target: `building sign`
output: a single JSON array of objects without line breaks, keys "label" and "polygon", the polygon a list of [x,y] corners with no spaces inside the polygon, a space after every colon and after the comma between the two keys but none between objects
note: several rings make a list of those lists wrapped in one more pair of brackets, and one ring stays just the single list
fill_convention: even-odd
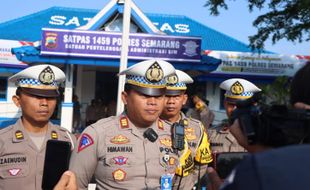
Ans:
[{"label": "building sign", "polygon": [[0,39],[0,67],[27,67],[28,65],[18,60],[15,55],[12,54],[11,51],[12,48],[19,47],[23,45],[31,45],[33,44],[29,42],[10,40],[4,40]]},{"label": "building sign", "polygon": [[249,75],[254,74],[252,75],[277,76],[293,76],[297,70],[303,66],[308,59],[303,58],[299,56],[291,55],[267,54],[248,53],[242,52],[220,51],[205,51],[205,54],[222,60],[222,62],[215,71],[211,72],[214,73],[237,74],[243,75],[241,74]]},{"label": "building sign", "polygon": [[[41,54],[43,55],[92,57],[103,58],[119,58],[120,56],[122,40],[122,33],[109,33],[101,31],[93,31],[71,30],[56,29],[44,28],[42,34]],[[128,59],[141,59],[158,58],[168,60],[179,61],[200,62],[201,58],[201,38],[197,37],[186,37],[178,36],[158,35],[140,34],[134,33],[136,34],[130,34],[129,40]]]},{"label": "building sign", "polygon": [[[54,15],[50,16],[50,18],[48,22],[51,26],[52,28],[55,26],[60,27],[58,26],[65,27],[74,27],[74,28],[82,26],[87,24],[93,17],[84,17],[76,15],[72,16],[57,14],[58,15]],[[188,34],[191,32],[190,25],[187,23],[175,23],[173,24],[165,22],[160,23],[158,22],[153,22],[154,25],[160,30],[166,33],[168,32],[173,33],[184,34]]]}]

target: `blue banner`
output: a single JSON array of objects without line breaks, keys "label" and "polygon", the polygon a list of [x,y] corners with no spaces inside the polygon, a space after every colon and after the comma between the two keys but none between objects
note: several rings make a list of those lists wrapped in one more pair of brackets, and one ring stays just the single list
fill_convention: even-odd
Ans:
[{"label": "blue banner", "polygon": [[[42,28],[42,36],[41,55],[68,56],[100,58],[120,58],[122,39],[122,33],[115,33],[100,31],[65,30],[61,29]],[[129,39],[128,58],[133,59],[141,60],[153,58],[177,61],[201,62],[201,37],[195,37],[172,36],[164,35],[153,35],[147,34],[135,33],[130,35]]]}]

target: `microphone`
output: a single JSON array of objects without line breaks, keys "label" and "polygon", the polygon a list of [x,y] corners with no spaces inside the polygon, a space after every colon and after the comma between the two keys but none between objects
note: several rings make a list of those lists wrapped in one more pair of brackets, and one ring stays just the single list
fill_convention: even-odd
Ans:
[{"label": "microphone", "polygon": [[144,132],[143,137],[148,139],[149,141],[154,142],[157,140],[158,136],[156,132],[151,128],[149,128]]}]

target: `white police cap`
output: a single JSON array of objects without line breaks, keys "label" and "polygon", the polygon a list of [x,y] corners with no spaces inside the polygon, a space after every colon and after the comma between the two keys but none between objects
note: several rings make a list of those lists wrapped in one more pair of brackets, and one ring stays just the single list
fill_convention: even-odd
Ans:
[{"label": "white police cap", "polygon": [[17,73],[8,79],[11,83],[12,82],[24,92],[33,95],[45,97],[55,97],[59,96],[58,88],[60,83],[64,81],[65,79],[65,75],[63,71],[57,67],[52,65],[45,64],[39,65],[31,66]]},{"label": "white police cap", "polygon": [[165,77],[174,73],[175,73],[175,70],[173,66],[169,63],[163,60],[159,60],[151,59],[153,60],[148,60],[137,63],[126,69],[120,72],[119,75],[126,75],[126,83],[131,85],[135,90],[143,94],[153,96],[160,96],[165,94],[166,88]]},{"label": "white police cap", "polygon": [[176,73],[171,75],[167,77],[166,78],[166,95],[179,95],[183,93],[187,88],[186,84],[189,84],[194,82],[192,78],[187,74],[184,72],[180,70],[176,70]]},{"label": "white police cap", "polygon": [[252,83],[244,79],[238,78],[233,78],[224,81],[220,84],[220,88],[227,91],[226,92],[225,95],[226,101],[234,102],[238,100],[246,99],[250,98],[255,94],[253,93],[259,92],[262,90],[260,89]]}]

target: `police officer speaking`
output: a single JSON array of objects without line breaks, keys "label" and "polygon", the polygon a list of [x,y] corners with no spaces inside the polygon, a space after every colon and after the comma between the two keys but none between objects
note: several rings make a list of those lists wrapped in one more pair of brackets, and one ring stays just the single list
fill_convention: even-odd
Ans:
[{"label": "police officer speaking", "polygon": [[[188,144],[191,155],[196,164],[190,165],[189,160],[185,160],[185,163],[182,170],[178,168],[177,171],[177,181],[174,187],[178,187],[180,189],[191,189],[199,179],[206,172],[206,168],[208,163],[212,162],[212,158],[207,133],[205,132],[203,124],[199,121],[195,119],[186,117],[184,113],[180,111],[186,102],[188,97],[186,93],[187,88],[186,84],[193,83],[193,79],[188,75],[182,71],[176,69],[176,73],[166,78],[167,84],[166,96],[165,97],[166,100],[164,109],[160,117],[168,124],[173,128],[179,125],[183,128],[184,133],[182,138],[184,138]],[[184,158],[180,156],[180,162],[182,162]],[[183,151],[186,151],[185,147]],[[178,131],[171,129],[174,131]],[[186,142],[185,145],[186,148]]]},{"label": "police officer speaking", "polygon": [[53,113],[57,102],[56,98],[59,96],[58,87],[59,83],[63,82],[65,78],[64,73],[57,67],[50,65],[35,65],[27,68],[9,78],[9,81],[14,82],[17,87],[16,94],[12,98],[15,105],[21,109],[22,115],[20,119],[14,124],[5,128],[0,131],[0,189],[40,190],[41,186],[47,139],[55,139],[69,142],[73,145],[75,140],[74,136],[70,134],[67,130],[51,123],[49,120]]},{"label": "police officer speaking", "polygon": [[98,189],[161,189],[171,189],[173,178],[178,162],[178,151],[172,148],[170,127],[160,120],[159,116],[164,106],[164,98],[166,87],[164,78],[169,75],[175,72],[174,68],[170,63],[160,60],[146,60],[136,64],[119,73],[121,75],[126,75],[126,80],[125,89],[122,93],[122,100],[125,105],[125,111],[120,115],[102,119],[91,125],[86,128],[81,135],[78,141],[78,145],[72,155],[70,163],[70,169],[76,173],[78,185],[80,189],[86,189],[93,175]]}]

